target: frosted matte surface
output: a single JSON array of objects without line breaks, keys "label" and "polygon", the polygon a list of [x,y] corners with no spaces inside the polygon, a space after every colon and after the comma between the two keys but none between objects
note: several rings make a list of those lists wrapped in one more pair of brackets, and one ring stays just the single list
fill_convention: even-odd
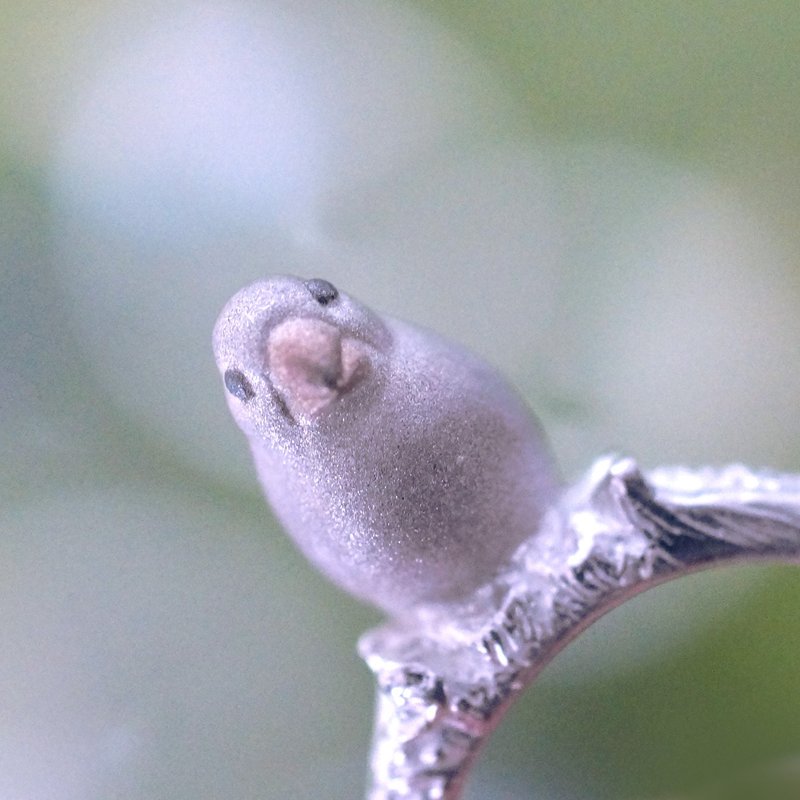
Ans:
[{"label": "frosted matte surface", "polygon": [[353,593],[398,616],[420,601],[456,600],[492,578],[518,545],[535,531],[542,513],[558,492],[553,467],[537,424],[526,407],[496,371],[463,349],[416,327],[371,312],[344,293],[322,303],[301,279],[280,276],[244,288],[226,305],[215,328],[214,341],[218,366],[223,376],[237,372],[253,390],[249,399],[237,384],[227,398],[232,414],[247,436],[265,492],[286,528],[307,555],[326,575]]}]

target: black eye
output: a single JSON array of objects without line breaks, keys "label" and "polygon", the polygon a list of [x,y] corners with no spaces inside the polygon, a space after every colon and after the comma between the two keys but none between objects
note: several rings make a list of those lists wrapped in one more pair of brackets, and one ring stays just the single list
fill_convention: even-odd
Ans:
[{"label": "black eye", "polygon": [[338,297],[338,290],[329,282],[323,279],[312,279],[305,282],[306,287],[317,302],[321,305],[326,306]]},{"label": "black eye", "polygon": [[243,402],[247,402],[256,395],[250,383],[244,375],[239,370],[233,369],[228,369],[224,374],[224,384],[229,392]]}]

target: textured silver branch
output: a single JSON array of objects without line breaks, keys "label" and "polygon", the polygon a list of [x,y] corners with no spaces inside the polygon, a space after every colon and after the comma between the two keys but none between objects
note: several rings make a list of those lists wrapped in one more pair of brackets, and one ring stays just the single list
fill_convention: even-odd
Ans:
[{"label": "textured silver branch", "polygon": [[751,471],[738,465],[719,470],[658,469],[644,476],[632,459],[609,457],[598,460],[586,476],[547,515],[540,530],[520,547],[509,566],[491,583],[460,604],[419,607],[411,616],[366,633],[359,649],[378,681],[376,725],[371,764],[373,777],[368,800],[457,800],[480,747],[510,704],[564,645],[599,617],[628,598],[655,585],[699,569],[736,560],[800,561],[800,476]]}]

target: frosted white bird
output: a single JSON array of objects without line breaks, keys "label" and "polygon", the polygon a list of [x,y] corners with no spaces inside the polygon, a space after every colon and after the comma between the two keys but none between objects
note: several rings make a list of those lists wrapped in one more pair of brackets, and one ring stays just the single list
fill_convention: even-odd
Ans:
[{"label": "frosted white bird", "polygon": [[353,594],[389,612],[390,622],[362,637],[360,652],[377,676],[379,689],[369,800],[457,800],[481,744],[516,697],[558,651],[601,615],[647,588],[698,569],[737,560],[800,561],[800,476],[751,471],[738,465],[718,470],[658,469],[645,476],[630,458],[601,457],[578,485],[562,489],[538,424],[511,388],[488,364],[432,333],[374,313],[323,280],[280,277],[252,284],[235,295],[223,310],[214,332],[215,353],[233,416],[246,435],[267,497],[290,535],[323,573]]}]

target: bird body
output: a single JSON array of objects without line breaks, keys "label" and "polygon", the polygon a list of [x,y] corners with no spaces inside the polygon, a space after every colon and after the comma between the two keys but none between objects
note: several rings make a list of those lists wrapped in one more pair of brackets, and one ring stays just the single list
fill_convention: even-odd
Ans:
[{"label": "bird body", "polygon": [[491,579],[523,540],[530,536],[559,489],[552,463],[539,427],[523,402],[496,371],[466,350],[413,325],[376,314],[323,281],[281,277],[253,284],[232,297],[214,328],[215,353],[228,390],[231,412],[248,438],[259,478],[278,518],[309,559],[344,589],[398,617],[420,603],[456,601]]}]

